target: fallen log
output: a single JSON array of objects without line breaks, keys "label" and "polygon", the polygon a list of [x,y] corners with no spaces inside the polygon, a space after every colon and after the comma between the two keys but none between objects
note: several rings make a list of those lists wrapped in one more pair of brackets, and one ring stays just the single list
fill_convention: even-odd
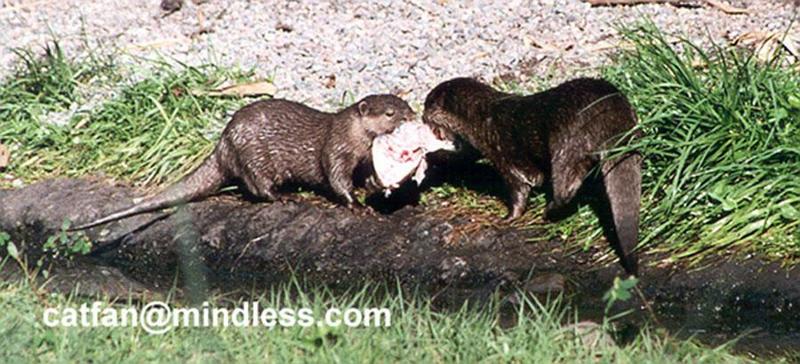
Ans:
[{"label": "fallen log", "polygon": [[[86,230],[85,234],[93,243],[94,252],[88,257],[93,263],[115,267],[141,282],[169,282],[184,264],[194,266],[212,286],[270,284],[297,272],[320,282],[335,283],[357,280],[396,277],[415,283],[473,286],[495,281],[526,276],[532,272],[559,271],[566,273],[592,268],[588,261],[597,251],[566,255],[559,241],[525,243],[538,235],[537,229],[485,227],[466,237],[457,231],[456,226],[468,224],[468,219],[449,221],[431,215],[422,208],[409,206],[391,214],[357,212],[317,199],[270,203],[251,202],[235,195],[221,195],[184,206],[171,214],[159,213],[143,214]],[[100,181],[63,179],[46,181],[18,190],[0,192],[0,229],[9,233],[20,244],[19,249],[34,258],[46,256],[41,246],[49,237],[58,234],[64,221],[87,221],[129,204],[134,196],[130,189]],[[605,269],[617,273],[616,265]]]},{"label": "fallen log", "polygon": [[[483,300],[499,291],[514,295],[518,287],[536,293],[565,290],[581,307],[603,308],[602,296],[622,270],[613,260],[601,265],[596,258],[607,253],[603,242],[585,251],[567,252],[561,240],[529,241],[543,235],[542,227],[485,226],[463,230],[471,223],[469,217],[444,218],[421,207],[407,206],[390,214],[354,212],[318,199],[305,199],[295,202],[260,203],[248,201],[237,195],[222,195],[186,205],[172,214],[156,213],[139,215],[88,230],[85,235],[94,243],[93,253],[64,261],[52,260],[50,281],[66,290],[87,279],[93,292],[125,296],[123,292],[149,290],[157,292],[172,287],[178,274],[178,287],[204,287],[225,291],[266,287],[295,275],[313,282],[339,287],[358,286],[367,281],[399,282],[405,287],[421,288],[446,303],[459,304],[469,299]],[[734,327],[731,332],[741,332],[749,327],[762,327],[766,319],[780,323],[779,330],[800,330],[800,270],[756,259],[707,262],[704,269],[688,269],[680,264],[655,266],[656,257],[643,255],[640,287],[664,322],[679,326],[699,323]],[[0,231],[6,232],[28,262],[49,256],[43,246],[50,236],[59,234],[65,219],[82,222],[127,205],[134,196],[132,189],[102,181],[83,179],[61,179],[40,182],[18,190],[0,190]],[[641,309],[640,302],[627,302],[622,308]]]}]

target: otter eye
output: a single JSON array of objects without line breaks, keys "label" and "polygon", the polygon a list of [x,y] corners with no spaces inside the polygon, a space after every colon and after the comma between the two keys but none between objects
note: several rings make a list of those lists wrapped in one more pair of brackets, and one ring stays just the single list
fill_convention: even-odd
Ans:
[{"label": "otter eye", "polygon": [[434,129],[433,127],[433,132],[436,138],[441,139],[439,140],[444,140],[444,134],[443,130],[439,127],[435,127]]},{"label": "otter eye", "polygon": [[387,117],[391,117],[394,116],[395,112],[395,110],[393,109],[387,109],[387,110],[385,114]]}]

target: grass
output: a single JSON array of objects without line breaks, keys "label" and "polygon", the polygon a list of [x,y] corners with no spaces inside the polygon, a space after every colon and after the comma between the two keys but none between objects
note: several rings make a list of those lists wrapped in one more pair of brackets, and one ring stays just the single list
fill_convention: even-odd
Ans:
[{"label": "grass", "polygon": [[800,73],[778,66],[780,57],[767,64],[759,62],[751,52],[730,48],[716,48],[708,53],[685,39],[673,45],[650,24],[637,29],[623,29],[624,35],[635,46],[633,50],[625,51],[616,62],[605,70],[605,76],[620,87],[631,99],[639,113],[646,136],[639,146],[646,157],[646,173],[644,177],[643,242],[647,248],[668,251],[676,259],[716,254],[728,249],[760,253],[795,262],[800,256],[800,90]]},{"label": "grass", "polygon": [[35,117],[46,111],[51,111],[70,106],[77,95],[76,89],[80,83],[92,78],[111,66],[100,61],[71,64],[63,53],[58,43],[54,43],[45,47],[44,54],[41,58],[30,50],[20,49],[14,51],[19,59],[19,65],[14,75],[8,79],[0,90],[0,100],[4,101],[0,106],[0,112],[7,117],[11,116],[22,119]]},{"label": "grass", "polygon": [[[154,69],[147,78],[133,82],[112,80],[115,96],[88,110],[72,111],[69,107],[86,102],[78,90],[109,85],[98,85],[93,81],[106,80],[118,71],[112,66],[100,67],[93,58],[75,62],[66,60],[56,42],[41,58],[35,58],[28,52],[20,52],[25,66],[0,87],[0,120],[4,121],[0,133],[0,142],[10,146],[14,155],[8,171],[28,182],[58,176],[81,176],[100,172],[144,185],[171,182],[198,165],[211,150],[225,121],[225,114],[243,105],[246,99],[203,96],[202,91],[215,88],[225,82],[238,82],[252,79],[252,73],[225,69],[211,65],[175,68],[166,63],[154,61],[148,66]],[[68,113],[67,121],[62,124],[53,121],[59,113]]]},{"label": "grass", "polygon": [[[0,282],[0,334],[4,339],[0,344],[0,359],[4,362],[71,362],[91,359],[98,362],[218,362],[223,361],[316,362],[346,363],[355,362],[418,362],[433,363],[456,362],[617,362],[621,363],[746,362],[743,358],[731,355],[728,347],[706,348],[692,341],[677,340],[647,329],[630,343],[623,346],[583,344],[572,328],[565,327],[561,324],[575,322],[558,302],[542,304],[526,299],[520,307],[518,325],[508,329],[499,328],[496,305],[480,310],[465,308],[447,312],[435,311],[426,299],[406,296],[398,289],[370,286],[348,293],[333,293],[324,288],[294,282],[285,284],[257,297],[262,307],[307,307],[312,309],[315,317],[322,317],[328,308],[389,308],[392,313],[390,327],[369,327],[351,328],[337,327],[213,328],[179,328],[162,335],[149,335],[140,327],[106,328],[69,328],[44,326],[42,317],[45,308],[79,307],[83,303],[92,302],[71,295],[47,294],[23,280]],[[240,306],[241,301],[216,296],[212,301],[218,307]],[[102,300],[104,307],[142,307],[133,303]],[[373,292],[382,290],[395,293],[378,295]],[[609,330],[613,327],[606,322],[602,330]],[[172,306],[180,307],[182,303],[173,301]]]}]

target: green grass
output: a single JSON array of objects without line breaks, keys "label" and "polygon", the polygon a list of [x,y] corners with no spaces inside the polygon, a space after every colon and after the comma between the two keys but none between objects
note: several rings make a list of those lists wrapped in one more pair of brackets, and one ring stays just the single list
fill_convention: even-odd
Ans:
[{"label": "green grass", "polygon": [[133,82],[112,79],[111,87],[116,88],[116,95],[91,109],[72,113],[64,126],[53,121],[55,112],[70,112],[70,107],[86,102],[78,91],[82,88],[98,87],[96,80],[105,81],[118,72],[114,66],[100,67],[93,58],[73,62],[64,58],[56,45],[41,58],[35,58],[28,52],[20,52],[25,66],[0,86],[0,120],[4,121],[0,133],[0,142],[10,146],[13,156],[9,171],[17,177],[30,181],[59,176],[77,177],[99,172],[143,184],[157,184],[173,181],[196,166],[211,150],[225,122],[225,113],[237,109],[247,101],[238,98],[205,96],[200,92],[217,87],[225,82],[238,82],[252,79],[252,73],[225,69],[211,65],[178,68],[152,60],[149,65],[152,70],[147,78]]},{"label": "green grass", "polygon": [[606,69],[604,75],[628,94],[639,113],[645,136],[639,147],[646,157],[646,172],[644,176],[643,241],[646,248],[667,251],[676,259],[692,256],[700,257],[730,249],[766,254],[796,262],[800,255],[800,89],[800,73],[779,66],[780,54],[773,63],[761,64],[751,52],[729,48],[717,48],[707,52],[684,40],[673,46],[651,24],[635,29],[623,29],[625,36],[635,46],[633,50],[623,52],[616,63]]},{"label": "green grass", "polygon": [[54,43],[45,47],[43,56],[39,56],[30,50],[20,49],[14,51],[19,59],[19,64],[14,75],[7,80],[0,89],[0,112],[5,118],[32,119],[47,111],[52,111],[67,107],[74,102],[77,96],[76,90],[80,84],[102,73],[107,72],[112,65],[96,59],[91,62],[70,63],[63,53],[58,43]]},{"label": "green grass", "polygon": [[[78,307],[91,301],[61,294],[47,294],[23,281],[0,282],[0,308],[4,313],[0,318],[0,359],[4,362],[70,362],[91,360],[95,362],[218,362],[222,361],[313,362],[353,363],[358,362],[409,362],[432,363],[458,362],[517,363],[587,362],[652,363],[716,362],[735,363],[747,360],[730,354],[728,347],[706,348],[693,342],[673,339],[663,334],[646,330],[630,343],[623,346],[583,344],[573,330],[562,326],[574,322],[558,302],[547,304],[525,301],[519,308],[520,318],[517,326],[506,330],[498,327],[496,306],[479,310],[465,308],[448,312],[435,311],[426,299],[405,296],[401,291],[392,288],[367,286],[355,292],[334,294],[324,288],[290,282],[258,297],[261,307],[285,308],[311,307],[315,317],[322,317],[328,308],[389,308],[392,313],[390,327],[371,327],[349,328],[340,327],[210,328],[179,328],[162,335],[151,335],[138,327],[110,328],[51,328],[43,324],[44,308]],[[212,300],[217,307],[238,307],[241,301],[218,297]],[[105,308],[112,304],[118,308],[131,307],[131,303],[102,300]],[[396,293],[378,295],[373,292],[386,290]],[[602,330],[611,330],[612,326],[606,322]],[[182,303],[173,301],[173,307],[180,307]]]}]

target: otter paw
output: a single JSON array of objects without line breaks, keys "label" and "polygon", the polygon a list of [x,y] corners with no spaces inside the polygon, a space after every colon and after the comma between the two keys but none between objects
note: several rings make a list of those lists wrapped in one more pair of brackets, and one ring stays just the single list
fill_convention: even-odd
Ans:
[{"label": "otter paw", "polygon": [[521,213],[516,213],[510,212],[512,213],[509,213],[500,221],[505,224],[509,224],[513,222],[521,216]]}]

